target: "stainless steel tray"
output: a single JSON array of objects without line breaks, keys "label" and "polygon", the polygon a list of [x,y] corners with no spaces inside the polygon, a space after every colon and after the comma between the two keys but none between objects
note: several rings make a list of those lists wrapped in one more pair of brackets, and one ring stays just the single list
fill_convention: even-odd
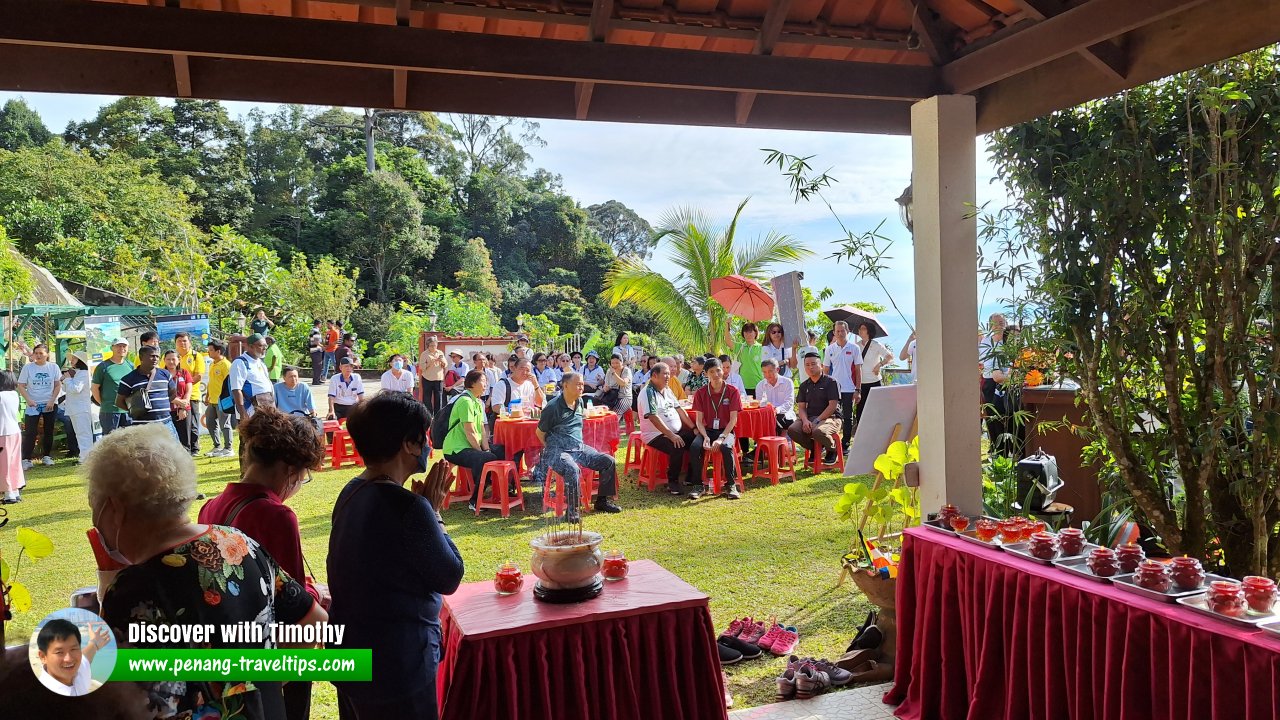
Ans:
[{"label": "stainless steel tray", "polygon": [[[938,518],[931,518],[921,523],[923,526],[936,531],[951,534],[957,534],[949,525],[943,526]],[[996,519],[985,516],[973,516],[968,516],[970,523],[966,532],[973,531],[977,521],[981,519]]]},{"label": "stainless steel tray", "polygon": [[1011,553],[1040,564],[1049,565],[1061,560],[1072,559],[1078,559],[1083,560],[1087,558],[1088,553],[1099,546],[1085,542],[1082,555],[1063,556],[1059,550],[1053,559],[1045,560],[1031,555],[1029,551],[1030,541],[1024,541],[1004,546],[1006,550]]},{"label": "stainless steel tray", "polygon": [[1264,623],[1272,623],[1280,620],[1280,615],[1274,611],[1265,615],[1254,614],[1250,610],[1244,617],[1238,618],[1223,615],[1212,611],[1207,605],[1207,593],[1198,590],[1195,594],[1178,598],[1176,602],[1202,614],[1235,624],[1252,627],[1259,626]]},{"label": "stainless steel tray", "polygon": [[1137,585],[1134,580],[1136,573],[1125,573],[1112,578],[1114,584],[1118,589],[1165,602],[1174,602],[1182,598],[1204,593],[1210,582],[1231,579],[1216,574],[1206,573],[1205,578],[1200,588],[1189,590],[1180,590],[1174,585],[1168,593],[1157,592]]},{"label": "stainless steel tray", "polygon": [[1101,583],[1110,583],[1115,576],[1107,577],[1098,576],[1089,569],[1086,556],[1070,556],[1056,560],[1052,564],[1067,572],[1079,575]]},{"label": "stainless steel tray", "polygon": [[999,550],[1003,549],[998,536],[990,542],[979,540],[976,536],[976,530],[966,530],[965,532],[959,533],[953,533],[960,539],[985,547]]},{"label": "stainless steel tray", "polygon": [[1280,635],[1280,620],[1272,621],[1262,620],[1258,625],[1259,628],[1265,631],[1276,635]]}]

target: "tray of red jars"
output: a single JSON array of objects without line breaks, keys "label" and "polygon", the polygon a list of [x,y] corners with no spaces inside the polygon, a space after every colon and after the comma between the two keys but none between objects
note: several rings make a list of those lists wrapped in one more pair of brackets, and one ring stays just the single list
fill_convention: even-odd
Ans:
[{"label": "tray of red jars", "polygon": [[993,521],[996,519],[985,516],[979,516],[967,515],[958,512],[945,515],[941,513],[933,515],[921,524],[930,529],[948,534],[958,534],[975,530],[978,521],[983,520]]},{"label": "tray of red jars", "polygon": [[1113,579],[1113,583],[1118,589],[1166,602],[1174,602],[1187,597],[1204,593],[1206,585],[1218,581],[1229,581],[1225,577],[1210,573],[1205,573],[1200,567],[1199,562],[1192,558],[1177,558],[1168,563],[1152,560],[1144,560],[1139,563],[1135,572],[1117,575]]},{"label": "tray of red jars", "polygon": [[1063,559],[1074,558],[1084,561],[1083,555],[1098,546],[1080,540],[1079,546],[1071,544],[1071,538],[1046,532],[1037,532],[1032,534],[1028,541],[1005,545],[1004,548],[1007,552],[1044,565],[1051,565]]},{"label": "tray of red jars", "polygon": [[1280,608],[1277,604],[1276,583],[1268,578],[1251,576],[1240,582],[1224,578],[1209,582],[1207,592],[1179,598],[1177,602],[1203,614],[1230,622],[1248,626],[1257,626],[1280,621]]},{"label": "tray of red jars", "polygon": [[1098,582],[1109,583],[1118,572],[1113,572],[1106,564],[1096,565],[1091,561],[1089,556],[1070,556],[1053,561],[1053,565],[1067,572],[1081,576]]}]

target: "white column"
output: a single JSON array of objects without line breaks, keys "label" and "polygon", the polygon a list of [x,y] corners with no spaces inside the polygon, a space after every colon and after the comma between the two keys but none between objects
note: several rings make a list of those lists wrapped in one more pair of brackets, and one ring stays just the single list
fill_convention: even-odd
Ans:
[{"label": "white column", "polygon": [[982,501],[980,458],[977,279],[976,257],[977,239],[976,218],[971,217],[976,196],[976,98],[966,95],[935,96],[914,104],[911,111],[913,167],[913,211],[918,369],[918,409],[921,458],[920,502],[925,513],[937,511],[943,503],[953,503],[966,513],[981,513]]}]

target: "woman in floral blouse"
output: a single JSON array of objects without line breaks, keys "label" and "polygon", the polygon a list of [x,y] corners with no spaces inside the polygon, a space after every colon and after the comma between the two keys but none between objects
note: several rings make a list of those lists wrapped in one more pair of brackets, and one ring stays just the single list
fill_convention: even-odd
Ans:
[{"label": "woman in floral blouse", "polygon": [[[146,425],[118,430],[102,440],[88,458],[86,470],[93,524],[101,541],[96,549],[103,576],[102,614],[122,641],[130,623],[220,626],[247,621],[261,625],[267,639],[271,623],[316,624],[328,619],[326,613],[300,583],[289,576],[256,542],[234,528],[191,523],[188,508],[197,495],[194,462],[164,426]],[[149,709],[154,717],[199,720],[215,718],[275,719],[285,716],[279,682],[189,682],[148,682]],[[273,642],[224,643],[216,634],[211,643],[186,646],[195,648],[272,648]],[[139,647],[171,648],[175,645],[143,645]]]}]

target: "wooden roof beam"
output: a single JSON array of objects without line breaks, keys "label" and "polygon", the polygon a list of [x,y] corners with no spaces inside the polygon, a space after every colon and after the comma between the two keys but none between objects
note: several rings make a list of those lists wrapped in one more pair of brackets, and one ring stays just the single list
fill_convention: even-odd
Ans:
[{"label": "wooden roof beam", "polygon": [[981,49],[952,61],[942,68],[943,81],[953,93],[970,93],[994,83],[1195,7],[1209,0],[1091,0]]},{"label": "wooden roof beam", "polygon": [[607,35],[613,14],[614,0],[594,0],[592,6],[588,29],[588,37],[595,42],[603,42],[607,39]]},{"label": "wooden roof beam", "polygon": [[935,68],[696,51],[405,28],[387,25],[306,20],[284,17],[53,0],[35,4],[22,0],[0,0],[0,43],[103,50],[320,65],[538,80],[605,83],[646,87],[862,99],[913,101],[938,93],[939,86]]},{"label": "wooden roof beam", "polygon": [[934,17],[933,13],[924,0],[900,0],[909,14],[910,12],[912,29],[919,41],[921,47],[927,54],[934,65],[939,66],[945,65],[953,59],[954,54],[951,48],[951,44],[940,26],[939,19]]},{"label": "wooden roof beam", "polygon": [[[1108,40],[1078,51],[1081,56],[1113,80],[1124,82],[1127,69],[1127,59],[1125,51],[1113,41]],[[1041,21],[1057,15],[1064,11],[1065,7],[1060,0],[1011,0],[1015,4],[1034,20]]]},{"label": "wooden roof beam", "polygon": [[765,15],[752,53],[759,55],[771,55],[780,36],[789,11],[791,0],[772,0]]},{"label": "wooden roof beam", "polygon": [[172,57],[175,79],[175,85],[177,96],[183,98],[188,98],[192,97],[192,89],[190,72],[188,58],[185,54],[175,53]]}]

